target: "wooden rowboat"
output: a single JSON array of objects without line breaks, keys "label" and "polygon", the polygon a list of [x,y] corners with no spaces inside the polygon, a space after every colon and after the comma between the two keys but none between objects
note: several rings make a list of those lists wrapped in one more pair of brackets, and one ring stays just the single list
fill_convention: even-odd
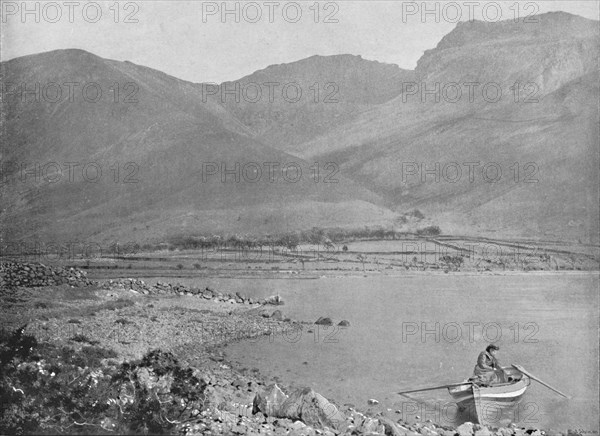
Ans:
[{"label": "wooden rowboat", "polygon": [[475,384],[469,383],[448,387],[449,392],[456,402],[460,413],[464,420],[492,427],[501,427],[500,421],[516,408],[530,383],[530,378],[515,368],[511,367],[502,368],[511,381],[507,383],[495,384],[491,386],[478,386]]}]

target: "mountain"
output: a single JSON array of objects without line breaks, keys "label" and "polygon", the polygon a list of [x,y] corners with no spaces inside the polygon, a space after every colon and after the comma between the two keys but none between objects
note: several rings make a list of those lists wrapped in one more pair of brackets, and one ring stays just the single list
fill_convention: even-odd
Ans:
[{"label": "mountain", "polygon": [[[1,196],[0,223],[3,241],[25,238],[158,241],[170,236],[203,233],[266,233],[319,227],[393,226],[401,214],[416,207],[446,232],[502,237],[562,239],[598,242],[598,148],[598,56],[600,45],[598,22],[564,13],[550,13],[532,17],[534,21],[475,22],[460,23],[434,47],[426,51],[413,71],[349,55],[315,56],[288,64],[274,65],[237,80],[216,85],[183,81],[143,66],[104,59],[80,50],[63,50],[23,57],[0,64],[3,83],[10,85],[2,100]],[[13,86],[42,84],[44,99],[29,94],[23,100]],[[31,169],[37,161],[55,182],[25,174],[19,168]],[[71,82],[77,82],[73,100],[65,97]],[[54,98],[52,83],[61,84],[62,98]],[[67,165],[79,164],[71,178]],[[98,181],[94,179],[96,167],[103,171]],[[97,87],[103,95],[94,103]],[[298,164],[281,171],[286,163]]]},{"label": "mountain", "polygon": [[[415,86],[392,100],[363,112],[355,119],[297,147],[296,153],[306,159],[319,159],[337,162],[345,175],[385,197],[390,208],[397,210],[416,207],[433,217],[445,231],[504,236],[530,236],[598,241],[598,57],[600,42],[597,22],[563,13],[537,15],[538,22],[461,23],[433,49],[426,52],[417,64]],[[480,163],[473,181],[468,178],[469,163]],[[492,183],[495,167],[504,172],[499,181]],[[421,94],[421,89],[434,90],[437,83],[439,95]],[[478,171],[489,165],[489,181]],[[427,176],[425,169],[434,170]],[[455,163],[463,173],[458,174]]]},{"label": "mountain", "polygon": [[[313,177],[307,162],[263,144],[232,114],[220,105],[204,100],[198,87],[155,70],[125,62],[107,60],[81,50],[60,50],[16,59],[1,64],[0,69],[7,92],[2,103],[2,177],[0,222],[3,240],[34,239],[51,240],[110,240],[128,238],[141,241],[194,232],[276,232],[292,227],[310,227],[332,221],[331,217],[344,216],[346,223],[352,225],[393,215],[377,205],[378,197],[343,177],[337,177],[338,183],[324,183],[321,175]],[[19,93],[21,82],[31,91],[40,83],[39,95]],[[301,178],[293,165],[285,175],[281,169],[288,162],[302,169]],[[347,211],[353,208],[360,212],[354,216]],[[38,176],[30,172],[39,165]],[[222,170],[235,171],[226,175]],[[98,89],[102,93],[96,102]]]},{"label": "mountain", "polygon": [[[222,83],[213,98],[215,102],[220,103],[238,118],[254,134],[255,138],[278,149],[294,153],[298,145],[322,134],[341,124],[350,123],[363,111],[392,99],[401,93],[403,82],[413,80],[414,72],[402,69],[395,65],[366,60],[360,56],[346,55],[315,56],[288,64],[273,65],[235,81]],[[233,92],[237,89],[238,100]]]}]

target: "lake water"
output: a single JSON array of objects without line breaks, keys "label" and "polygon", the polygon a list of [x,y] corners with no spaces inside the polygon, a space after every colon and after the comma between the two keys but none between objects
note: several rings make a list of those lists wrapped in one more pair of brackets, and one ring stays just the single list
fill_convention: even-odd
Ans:
[{"label": "lake water", "polygon": [[373,398],[381,402],[377,408],[399,410],[402,418],[412,422],[417,416],[447,425],[453,425],[455,406],[446,389],[401,396],[396,393],[401,390],[463,381],[470,376],[479,353],[491,341],[501,346],[499,358],[502,365],[519,364],[544,381],[574,398],[566,400],[533,381],[512,419],[524,426],[560,430],[579,429],[597,434],[599,410],[598,343],[598,273],[566,274],[545,274],[469,275],[436,275],[333,277],[313,280],[205,279],[203,284],[256,297],[280,294],[286,304],[281,308],[285,315],[299,320],[315,320],[321,316],[331,317],[336,323],[345,318],[352,324],[348,329],[307,326],[301,331],[289,331],[259,340],[236,343],[227,348],[227,358],[245,368],[256,368],[269,377],[279,377],[283,383],[309,386],[340,403],[351,403],[362,409],[368,409],[367,400]]}]

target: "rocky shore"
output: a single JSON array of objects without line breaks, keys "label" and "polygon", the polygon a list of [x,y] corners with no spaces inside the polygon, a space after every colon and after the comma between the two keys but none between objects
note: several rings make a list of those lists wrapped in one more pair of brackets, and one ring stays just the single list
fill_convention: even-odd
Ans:
[{"label": "rocky shore", "polygon": [[[3,355],[10,354],[10,341],[20,344],[19,334],[34,336],[41,351],[37,357],[23,358],[23,345],[14,346],[14,356],[3,360],[4,386],[11,396],[10,421],[0,421],[0,433],[14,433],[20,418],[31,420],[27,407],[55,407],[44,402],[39,386],[46,386],[50,393],[71,389],[87,389],[86,398],[100,397],[91,406],[82,399],[72,412],[61,405],[64,416],[34,420],[43,431],[82,432],[85,428],[93,433],[143,432],[139,428],[159,428],[162,433],[190,435],[229,435],[236,434],[297,435],[510,436],[541,436],[547,433],[537,429],[512,427],[493,429],[466,422],[457,428],[439,426],[432,422],[406,423],[393,411],[376,413],[361,411],[349,405],[340,405],[309,388],[295,389],[263,378],[257,369],[236,370],[225,360],[224,347],[233,341],[255,339],[287,329],[303,328],[307,323],[285,317],[278,298],[256,302],[251,299],[206,288],[202,290],[161,283],[151,286],[140,280],[126,279],[97,284],[85,282],[85,287],[68,284],[40,287],[32,281],[29,287],[13,285],[11,293],[2,295]],[[34,368],[37,379],[30,384],[21,375]],[[22,266],[11,265],[12,270],[31,272]],[[136,387],[132,393],[127,390],[131,382]],[[319,319],[318,323],[328,324],[330,319]],[[97,403],[108,404],[97,410]],[[64,350],[53,354],[50,350]]]}]

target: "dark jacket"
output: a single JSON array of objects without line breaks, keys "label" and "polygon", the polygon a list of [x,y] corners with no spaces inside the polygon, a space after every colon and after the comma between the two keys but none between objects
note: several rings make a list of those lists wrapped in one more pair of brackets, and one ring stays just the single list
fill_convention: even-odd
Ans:
[{"label": "dark jacket", "polygon": [[487,374],[492,373],[501,368],[500,367],[498,360],[486,351],[484,351],[479,354],[478,358],[477,363],[474,369],[474,374],[475,376]]}]

